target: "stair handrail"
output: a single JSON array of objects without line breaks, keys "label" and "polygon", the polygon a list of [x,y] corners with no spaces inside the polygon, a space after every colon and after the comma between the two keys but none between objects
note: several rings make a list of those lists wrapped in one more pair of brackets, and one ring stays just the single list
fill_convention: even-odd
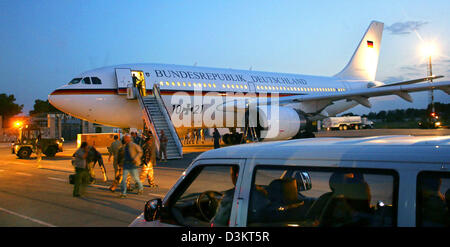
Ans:
[{"label": "stair handrail", "polygon": [[150,130],[155,141],[156,148],[159,152],[160,148],[160,142],[158,133],[153,123],[154,123],[152,116],[149,111],[145,105],[143,98],[139,91],[134,87],[133,86],[133,90],[138,99],[140,105],[143,110],[144,116],[146,116],[144,119],[147,125]]},{"label": "stair handrail", "polygon": [[176,130],[173,125],[172,121],[163,101],[160,92],[159,86],[158,84],[154,84],[153,90],[153,94],[158,102],[158,104],[162,113],[168,124],[169,130],[173,136],[177,138],[173,138],[178,149],[178,151],[181,157],[183,157],[183,153],[181,140],[176,131]]}]

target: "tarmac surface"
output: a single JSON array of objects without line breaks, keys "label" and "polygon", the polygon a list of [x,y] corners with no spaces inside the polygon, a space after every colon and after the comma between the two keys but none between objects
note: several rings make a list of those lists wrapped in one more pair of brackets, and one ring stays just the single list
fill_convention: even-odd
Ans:
[{"label": "tarmac surface", "polygon": [[[100,169],[96,166],[95,170],[97,182],[87,187],[87,193],[85,197],[77,198],[72,197],[73,186],[68,181],[68,176],[74,173],[70,162],[71,156],[75,151],[75,143],[65,143],[63,152],[58,154],[53,158],[44,157],[40,164],[40,169],[34,155],[29,159],[23,160],[16,157],[11,151],[9,143],[0,143],[0,226],[24,226],[37,227],[42,226],[46,227],[55,226],[128,226],[143,210],[145,202],[153,198],[162,197],[166,194],[195,157],[205,151],[212,149],[212,143],[184,146],[184,158],[179,160],[170,160],[166,163],[159,163],[155,168],[155,179],[159,187],[151,188],[144,184],[144,195],[137,195],[135,191],[129,193],[127,198],[118,198],[119,190],[113,193],[107,189],[112,182],[113,174],[112,161],[109,162],[106,153],[106,147],[98,150],[103,153],[107,173],[108,181],[103,182]],[[316,133],[316,137],[334,136],[345,137],[388,135],[450,135],[450,130],[446,129],[430,130],[416,130],[404,129],[398,130],[370,129],[369,130],[327,131]],[[215,178],[210,178],[212,184]]]}]

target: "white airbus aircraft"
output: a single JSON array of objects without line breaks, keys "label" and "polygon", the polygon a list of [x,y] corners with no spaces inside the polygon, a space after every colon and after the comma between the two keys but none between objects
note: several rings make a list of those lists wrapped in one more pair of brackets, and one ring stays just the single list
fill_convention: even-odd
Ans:
[{"label": "white airbus aircraft", "polygon": [[[230,93],[243,93],[239,100],[248,100],[255,96],[277,93],[279,97],[279,127],[275,136],[271,140],[298,138],[305,132],[305,123],[341,113],[360,104],[370,108],[369,98],[388,95],[397,95],[403,99],[411,102],[413,98],[407,93],[434,89],[438,89],[450,94],[450,81],[430,82],[431,79],[436,79],[443,76],[435,76],[400,82],[387,85],[375,80],[384,23],[373,21],[362,38],[349,62],[342,71],[331,77],[228,69],[158,64],[130,64],[106,67],[92,70],[82,73],[71,81],[50,94],[48,98],[51,104],[62,111],[76,117],[92,122],[122,128],[143,128],[143,107],[138,100],[130,100],[127,96],[127,90],[133,83],[132,74],[137,77],[146,93],[150,94],[158,88],[164,105],[172,119],[189,111],[193,114],[204,113],[213,105],[205,103],[198,105],[183,106],[173,97],[180,93],[191,96],[194,103],[197,96],[203,96],[207,93],[215,92],[219,102],[224,102],[221,107],[214,107],[226,111],[236,111],[237,107],[229,107],[225,94]],[[176,125],[178,132],[189,127]],[[232,124],[224,127],[235,127],[236,121]],[[255,107],[262,109],[262,104]],[[250,105],[244,103],[244,108]]]}]

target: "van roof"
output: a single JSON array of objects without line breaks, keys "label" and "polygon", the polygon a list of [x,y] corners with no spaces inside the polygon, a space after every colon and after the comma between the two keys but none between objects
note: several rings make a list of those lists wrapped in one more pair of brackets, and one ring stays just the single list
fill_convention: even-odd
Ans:
[{"label": "van roof", "polygon": [[352,138],[320,138],[302,139],[245,144],[226,147],[208,151],[198,156],[198,159],[239,158],[272,159],[294,159],[317,160],[356,160],[379,161],[387,161],[417,163],[450,163],[450,136],[374,136],[376,137]]}]

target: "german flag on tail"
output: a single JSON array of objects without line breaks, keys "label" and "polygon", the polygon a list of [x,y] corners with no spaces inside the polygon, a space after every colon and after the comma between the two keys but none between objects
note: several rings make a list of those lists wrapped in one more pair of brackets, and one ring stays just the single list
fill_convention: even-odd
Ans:
[{"label": "german flag on tail", "polygon": [[369,48],[373,48],[373,41],[371,41],[367,40],[367,45]]}]

